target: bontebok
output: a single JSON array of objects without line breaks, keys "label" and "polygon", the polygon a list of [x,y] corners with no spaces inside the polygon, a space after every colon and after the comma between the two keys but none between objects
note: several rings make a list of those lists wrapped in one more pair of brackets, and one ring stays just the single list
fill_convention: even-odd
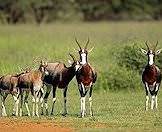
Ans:
[{"label": "bontebok", "polygon": [[156,44],[153,49],[150,49],[147,43],[147,42],[145,43],[147,47],[147,51],[141,48],[142,53],[144,53],[148,58],[148,63],[144,69],[142,76],[142,80],[145,86],[146,94],[146,100],[145,109],[148,110],[148,106],[149,98],[148,94],[150,91],[151,97],[151,109],[154,109],[154,106],[157,110],[157,104],[158,106],[157,99],[157,94],[160,86],[161,80],[161,73],[158,67],[154,64],[155,56],[156,55],[158,55],[161,51],[161,49],[156,51],[155,52],[158,42]]},{"label": "bontebok", "polygon": [[88,91],[89,91],[89,95],[90,109],[90,115],[93,115],[92,106],[92,92],[93,84],[95,83],[97,76],[97,74],[90,64],[88,62],[88,52],[92,51],[93,47],[92,49],[88,51],[87,48],[87,47],[89,43],[89,37],[84,48],[81,48],[81,47],[78,41],[76,40],[78,39],[75,39],[77,44],[78,44],[79,48],[78,52],[80,57],[79,65],[80,65],[78,69],[77,68],[76,77],[78,84],[79,90],[81,98],[81,117],[84,117],[85,115],[86,110],[85,107],[85,98]]},{"label": "bontebok", "polygon": [[[51,115],[53,115],[54,111],[54,107],[56,100],[56,91],[57,87],[61,89],[63,89],[64,105],[64,111],[62,115],[65,116],[67,113],[66,103],[67,101],[66,97],[68,86],[71,80],[72,80],[76,73],[76,68],[77,62],[74,56],[70,54],[69,54],[73,60],[73,62],[69,60],[70,66],[68,67],[63,63],[59,62],[51,63],[47,63],[47,68],[46,68],[49,74],[44,77],[44,80],[43,80],[47,87],[47,89],[46,93],[44,97],[45,104],[46,114],[48,114],[48,109],[47,100],[50,93],[51,89],[53,90],[53,94],[52,107]],[[41,99],[42,115],[43,113],[43,98],[41,98]]]},{"label": "bontebok", "polygon": [[[20,108],[20,116],[22,116],[23,110],[22,112],[22,108],[25,102],[25,104],[28,114],[28,116],[30,116],[30,112],[28,106],[28,97],[30,90],[32,95],[33,108],[32,112],[32,116],[36,116],[35,115],[39,117],[38,110],[39,96],[39,92],[41,89],[43,85],[43,79],[46,73],[47,75],[48,73],[46,69],[47,65],[47,63],[43,61],[41,61],[39,68],[36,70],[32,70],[30,71],[31,72],[25,73],[19,76],[18,81],[18,86],[20,90],[21,101]],[[25,93],[25,98],[24,96]]]}]

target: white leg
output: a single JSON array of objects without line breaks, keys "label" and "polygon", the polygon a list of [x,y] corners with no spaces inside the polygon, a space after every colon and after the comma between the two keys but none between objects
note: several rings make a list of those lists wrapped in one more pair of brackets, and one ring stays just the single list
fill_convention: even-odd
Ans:
[{"label": "white leg", "polygon": [[44,90],[45,89],[41,88],[40,92],[42,92],[40,96],[40,101],[42,113],[43,115],[43,104],[44,106],[43,102],[44,104],[43,99]]},{"label": "white leg", "polygon": [[66,96],[67,92],[67,86],[63,91],[64,103],[64,111],[62,115],[65,116],[67,113],[67,105],[66,107],[67,100]]},{"label": "white leg", "polygon": [[146,94],[146,98],[145,109],[147,112],[148,108],[149,98],[148,94],[149,88],[147,83],[145,81],[145,86]]},{"label": "white leg", "polygon": [[157,99],[157,94],[155,97],[155,108],[157,109],[158,104]]},{"label": "white leg", "polygon": [[92,97],[89,98],[90,110],[90,115],[93,116],[92,107]]},{"label": "white leg", "polygon": [[64,111],[62,115],[66,115],[67,113],[66,102],[67,100],[65,96],[64,98]]},{"label": "white leg", "polygon": [[20,106],[20,118],[22,115],[22,108]]},{"label": "white leg", "polygon": [[83,109],[83,98],[82,96],[80,100],[81,106],[80,107],[81,111],[81,115],[82,117]]},{"label": "white leg", "polygon": [[36,97],[36,116],[39,117],[38,106],[39,101],[39,97]]},{"label": "white leg", "polygon": [[153,111],[154,107],[155,101],[155,96],[153,95],[151,99],[151,108]]},{"label": "white leg", "polygon": [[13,115],[19,116],[18,115],[18,106],[19,102],[18,95],[13,95],[14,103],[13,111]]},{"label": "white leg", "polygon": [[22,109],[24,104],[24,91],[21,91],[20,96],[21,96],[20,100],[21,98],[20,103],[20,115],[21,117],[23,113]]},{"label": "white leg", "polygon": [[93,116],[92,103],[92,89],[93,85],[91,84],[89,95],[89,99],[90,111],[90,115]]},{"label": "white leg", "polygon": [[53,115],[55,102],[56,102],[56,98],[55,96],[52,100],[53,104],[52,103],[52,108],[51,115]]},{"label": "white leg", "polygon": [[2,116],[7,116],[5,107],[4,102],[3,100],[2,102]]},{"label": "white leg", "polygon": [[18,116],[18,111],[19,99],[17,99],[16,104],[16,110],[15,115]]},{"label": "white leg", "polygon": [[43,108],[44,106],[43,97],[40,98],[41,110],[41,115],[43,115]]},{"label": "white leg", "polygon": [[28,105],[28,104],[29,103],[25,102],[26,109],[28,114],[29,117],[30,115],[30,111]]},{"label": "white leg", "polygon": [[17,98],[14,94],[13,96],[14,102],[13,113],[11,114],[15,115],[16,111],[16,104]]},{"label": "white leg", "polygon": [[83,115],[85,116],[86,109],[85,108],[85,96],[83,99]]},{"label": "white leg", "polygon": [[25,95],[26,93],[24,101],[25,103],[25,105],[27,112],[28,116],[30,116],[30,111],[28,105],[28,101],[29,91],[26,91]]},{"label": "white leg", "polygon": [[146,98],[146,102],[145,106],[146,112],[148,109],[149,97],[147,94]]},{"label": "white leg", "polygon": [[48,103],[47,105],[48,98],[52,88],[52,85],[46,85],[47,87],[46,93],[43,99],[44,101],[45,108],[46,112],[46,115],[48,115]]},{"label": "white leg", "polygon": [[48,106],[47,102],[45,102],[45,106],[46,112],[48,110]]},{"label": "white leg", "polygon": [[81,117],[84,117],[85,115],[85,97],[81,97]]},{"label": "white leg", "polygon": [[8,94],[4,93],[3,94],[2,96],[1,94],[1,98],[2,110],[2,116],[7,116],[6,112],[5,103],[5,99],[6,99]]},{"label": "white leg", "polygon": [[33,104],[32,109],[32,116],[35,116],[35,103],[36,101],[33,95],[32,100],[32,106]]}]

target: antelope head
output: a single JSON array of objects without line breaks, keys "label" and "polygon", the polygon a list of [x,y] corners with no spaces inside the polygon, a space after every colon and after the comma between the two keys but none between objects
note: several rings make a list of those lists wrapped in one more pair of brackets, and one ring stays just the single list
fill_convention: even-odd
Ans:
[{"label": "antelope head", "polygon": [[46,67],[48,66],[48,63],[42,60],[41,59],[39,69],[43,74],[44,72],[46,76],[47,75],[50,73],[48,72]]},{"label": "antelope head", "polygon": [[147,41],[146,40],[145,45],[147,46],[147,50],[146,50],[142,48],[141,49],[142,53],[146,55],[147,55],[148,59],[148,63],[150,66],[154,64],[155,55],[158,55],[161,51],[162,49],[156,50],[157,44],[158,46],[158,40],[157,42],[153,47],[151,50],[149,46],[148,45]]},{"label": "antelope head", "polygon": [[68,60],[68,61],[71,66],[71,67],[75,68],[75,72],[76,71],[79,69],[80,65],[79,63],[72,54],[69,53],[69,56],[72,58],[73,62],[70,60]]},{"label": "antelope head", "polygon": [[75,40],[79,48],[78,52],[80,56],[80,64],[84,64],[87,63],[87,57],[88,53],[92,51],[94,47],[93,47],[89,50],[87,49],[89,42],[89,38],[88,38],[86,43],[83,49],[80,45],[80,44],[76,38],[75,39]]}]

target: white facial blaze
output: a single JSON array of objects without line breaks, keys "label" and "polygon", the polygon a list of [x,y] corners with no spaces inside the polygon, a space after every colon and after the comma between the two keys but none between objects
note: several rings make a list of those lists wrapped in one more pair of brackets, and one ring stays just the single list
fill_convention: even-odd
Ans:
[{"label": "white facial blaze", "polygon": [[149,58],[149,65],[153,65],[154,61],[154,59],[153,61],[154,55],[153,56],[152,51],[150,51]]},{"label": "white facial blaze", "polygon": [[87,63],[86,60],[86,54],[83,48],[82,52],[81,57],[82,58],[80,63],[83,64]]}]

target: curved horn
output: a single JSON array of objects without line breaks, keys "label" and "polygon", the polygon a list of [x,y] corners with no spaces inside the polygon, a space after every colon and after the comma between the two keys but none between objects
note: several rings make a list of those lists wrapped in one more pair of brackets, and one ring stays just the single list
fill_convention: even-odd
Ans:
[{"label": "curved horn", "polygon": [[85,48],[86,50],[89,43],[90,39],[89,41],[89,36],[85,46]]},{"label": "curved horn", "polygon": [[147,47],[148,51],[149,49],[149,47],[147,41],[145,43]]},{"label": "curved horn", "polygon": [[72,61],[76,61],[75,57],[70,53],[69,52],[69,56],[74,60]]},{"label": "curved horn", "polygon": [[87,51],[90,52],[95,48],[93,47],[89,50]]},{"label": "curved horn", "polygon": [[155,51],[156,48],[158,44],[158,40],[154,47],[153,51]]},{"label": "curved horn", "polygon": [[19,65],[18,67],[18,68],[21,73],[22,69]]},{"label": "curved horn", "polygon": [[76,37],[75,36],[75,40],[80,50],[82,49]]},{"label": "curved horn", "polygon": [[41,58],[42,57],[36,56],[38,57],[33,58],[33,62],[36,63],[40,62]]}]

